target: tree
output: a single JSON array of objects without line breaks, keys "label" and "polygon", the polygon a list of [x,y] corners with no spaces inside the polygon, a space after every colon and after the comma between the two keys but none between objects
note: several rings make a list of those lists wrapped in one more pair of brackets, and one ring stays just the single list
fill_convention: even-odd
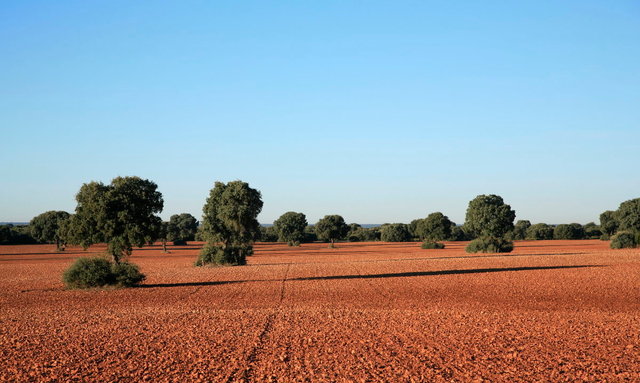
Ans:
[{"label": "tree", "polygon": [[513,244],[504,238],[507,233],[513,230],[514,227],[513,222],[515,218],[515,211],[511,209],[510,205],[505,204],[502,198],[496,195],[480,195],[470,201],[466,214],[466,218],[463,231],[478,239],[467,245],[466,252],[510,252],[513,248]]},{"label": "tree", "polygon": [[385,242],[403,242],[410,241],[411,237],[408,228],[407,224],[397,223],[392,224],[384,225],[381,230],[381,240]]},{"label": "tree", "polygon": [[185,244],[189,241],[194,241],[196,233],[198,229],[198,222],[195,217],[188,213],[184,213],[180,214],[171,215],[167,228],[167,240],[175,243],[173,244]]},{"label": "tree", "polygon": [[253,243],[260,235],[260,226],[257,220],[257,215],[261,212],[263,205],[260,192],[250,187],[248,183],[240,181],[233,181],[228,183],[216,182],[203,208],[203,235],[208,243],[203,249],[196,265],[204,265],[208,263],[229,264],[246,264],[246,256],[253,253]]},{"label": "tree", "polygon": [[40,242],[51,243],[55,243],[57,251],[63,251],[64,249],[65,242],[60,229],[65,221],[69,219],[70,214],[64,211],[49,211],[36,216],[31,220],[29,225],[32,237]]},{"label": "tree", "polygon": [[635,198],[621,203],[615,215],[619,226],[619,230],[623,231],[627,231],[631,232],[636,233],[640,232],[640,198]]},{"label": "tree", "polygon": [[539,223],[533,225],[527,229],[526,239],[531,240],[546,240],[553,239],[554,228],[544,223]]},{"label": "tree", "polygon": [[290,211],[283,214],[274,222],[275,229],[279,236],[279,240],[287,242],[289,246],[299,245],[305,238],[305,231],[307,224],[306,216],[302,213]]},{"label": "tree", "polygon": [[582,226],[578,223],[572,223],[570,224],[563,224],[557,225],[554,229],[553,239],[568,240],[575,240],[584,238],[584,230]]},{"label": "tree", "polygon": [[593,222],[589,222],[583,226],[584,230],[584,234],[585,238],[592,239],[596,239],[601,237],[602,233],[600,227]]},{"label": "tree", "polygon": [[610,210],[603,212],[600,216],[600,227],[603,234],[609,237],[615,234],[618,228],[618,223],[615,212]]},{"label": "tree", "polygon": [[429,214],[425,219],[418,221],[415,231],[416,236],[421,240],[438,241],[443,241],[449,239],[451,236],[451,229],[452,223],[448,217],[439,212]]},{"label": "tree", "polygon": [[491,237],[503,237],[505,234],[513,229],[513,222],[515,218],[515,211],[511,209],[510,205],[505,204],[502,198],[496,195],[479,195],[470,202],[466,214],[466,218],[464,226],[464,231],[474,237],[486,236]]},{"label": "tree", "polygon": [[526,220],[518,220],[514,226],[513,233],[513,239],[516,240],[522,240],[526,239],[527,231],[531,225],[530,221]]},{"label": "tree", "polygon": [[349,227],[340,215],[327,215],[318,221],[314,227],[318,238],[323,241],[331,241],[330,247],[334,247],[335,241],[343,238],[349,232]]},{"label": "tree", "polygon": [[162,212],[163,206],[162,194],[157,191],[157,186],[154,182],[136,177],[115,177],[109,186],[98,182],[91,182],[83,185],[76,196],[77,203],[76,212],[70,219],[68,228],[70,243],[79,244],[86,248],[94,243],[104,242],[108,243],[108,252],[116,264],[120,263],[122,257],[131,253],[133,246],[140,247],[157,237],[158,222],[162,221],[154,214]]}]

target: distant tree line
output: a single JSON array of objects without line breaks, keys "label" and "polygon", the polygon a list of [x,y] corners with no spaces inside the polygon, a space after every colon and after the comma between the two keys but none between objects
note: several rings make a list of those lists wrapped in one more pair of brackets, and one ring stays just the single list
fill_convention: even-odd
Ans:
[{"label": "distant tree line", "polygon": [[177,246],[196,240],[205,242],[195,265],[242,265],[253,252],[254,241],[284,242],[293,247],[306,242],[323,241],[333,248],[338,241],[358,242],[365,241],[401,242],[420,241],[423,249],[444,249],[444,241],[471,241],[465,249],[469,252],[511,252],[514,240],[584,239],[591,238],[611,239],[611,248],[637,247],[640,242],[640,199],[625,201],[614,211],[605,211],[600,216],[600,226],[592,222],[582,225],[577,223],[552,225],[521,220],[514,223],[516,212],[498,195],[479,195],[468,203],[464,225],[457,225],[441,212],[434,212],[408,223],[388,223],[375,227],[364,227],[355,223],[347,224],[342,216],[334,214],[325,216],[310,226],[304,213],[291,211],[284,213],[269,227],[261,226],[256,219],[263,206],[260,192],[242,181],[216,182],[204,204],[201,225],[191,213],[173,214],[166,223],[157,216],[163,209],[164,201],[154,182],[136,177],[115,177],[108,186],[98,181],[83,184],[76,196],[77,205],[73,214],[62,211],[49,211],[35,216],[27,226],[0,225],[0,244],[55,243],[58,251],[64,251],[66,244],[77,245],[86,248],[97,243],[106,243],[109,259],[100,258],[79,260],[63,275],[69,287],[86,287],[108,284],[127,286],[141,282],[145,278],[136,266],[126,261],[133,247],[139,247],[159,241],[167,252],[167,241]]}]

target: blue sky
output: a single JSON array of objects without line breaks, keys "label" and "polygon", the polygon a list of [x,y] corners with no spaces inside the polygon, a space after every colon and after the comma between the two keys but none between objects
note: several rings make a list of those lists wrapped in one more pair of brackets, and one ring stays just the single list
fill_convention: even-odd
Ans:
[{"label": "blue sky", "polygon": [[115,176],[135,175],[155,181],[165,198],[164,218],[186,211],[198,217],[213,182],[241,179],[263,192],[264,208],[259,221],[269,223],[286,211],[302,211],[311,223],[327,214],[342,214],[349,223],[407,222],[437,210],[462,224],[468,201],[480,194],[500,194],[516,211],[518,219],[552,223],[597,221],[600,213],[640,194],[640,4],[635,1],[494,1],[401,1],[245,2],[20,1],[0,4],[0,221],[27,221],[44,210],[74,210],[77,189],[90,180],[109,182]]}]

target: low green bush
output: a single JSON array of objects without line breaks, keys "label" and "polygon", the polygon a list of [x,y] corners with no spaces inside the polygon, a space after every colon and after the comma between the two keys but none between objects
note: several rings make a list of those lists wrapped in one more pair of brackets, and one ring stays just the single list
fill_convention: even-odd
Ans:
[{"label": "low green bush", "polygon": [[115,280],[115,284],[122,287],[129,287],[134,286],[142,282],[146,279],[146,276],[139,271],[139,267],[137,265],[125,262],[120,263],[111,265],[111,270],[113,274]]},{"label": "low green bush", "polygon": [[470,242],[465,249],[467,253],[505,253],[513,251],[513,242],[510,241],[503,238],[491,237],[480,237]]},{"label": "low green bush", "polygon": [[246,265],[246,256],[254,255],[252,246],[230,246],[224,247],[217,245],[206,244],[202,249],[196,262],[196,266],[215,265]]},{"label": "low green bush", "polygon": [[111,262],[106,259],[97,257],[90,258],[79,258],[63,273],[63,281],[68,288],[85,288],[100,287],[115,284],[115,279],[111,267]]},{"label": "low green bush", "polygon": [[187,245],[187,241],[179,239],[180,240],[174,240],[172,241],[174,246],[185,246]]},{"label": "low green bush", "polygon": [[427,240],[422,243],[421,246],[422,249],[444,249],[445,247],[446,246],[442,243]]},{"label": "low green bush", "polygon": [[63,281],[68,288],[92,288],[108,286],[130,287],[140,283],[145,280],[145,275],[140,272],[138,266],[126,262],[115,264],[104,258],[96,257],[90,258],[80,258],[73,263],[63,274]]},{"label": "low green bush", "polygon": [[610,246],[612,249],[633,248],[638,247],[638,236],[635,234],[627,231],[617,232],[611,239]]}]

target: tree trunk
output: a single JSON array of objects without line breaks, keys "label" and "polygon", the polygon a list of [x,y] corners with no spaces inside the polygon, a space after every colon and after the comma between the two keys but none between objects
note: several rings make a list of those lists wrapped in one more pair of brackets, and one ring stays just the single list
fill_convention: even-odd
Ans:
[{"label": "tree trunk", "polygon": [[166,253],[167,253],[166,239],[164,239],[162,240],[163,252]]}]

